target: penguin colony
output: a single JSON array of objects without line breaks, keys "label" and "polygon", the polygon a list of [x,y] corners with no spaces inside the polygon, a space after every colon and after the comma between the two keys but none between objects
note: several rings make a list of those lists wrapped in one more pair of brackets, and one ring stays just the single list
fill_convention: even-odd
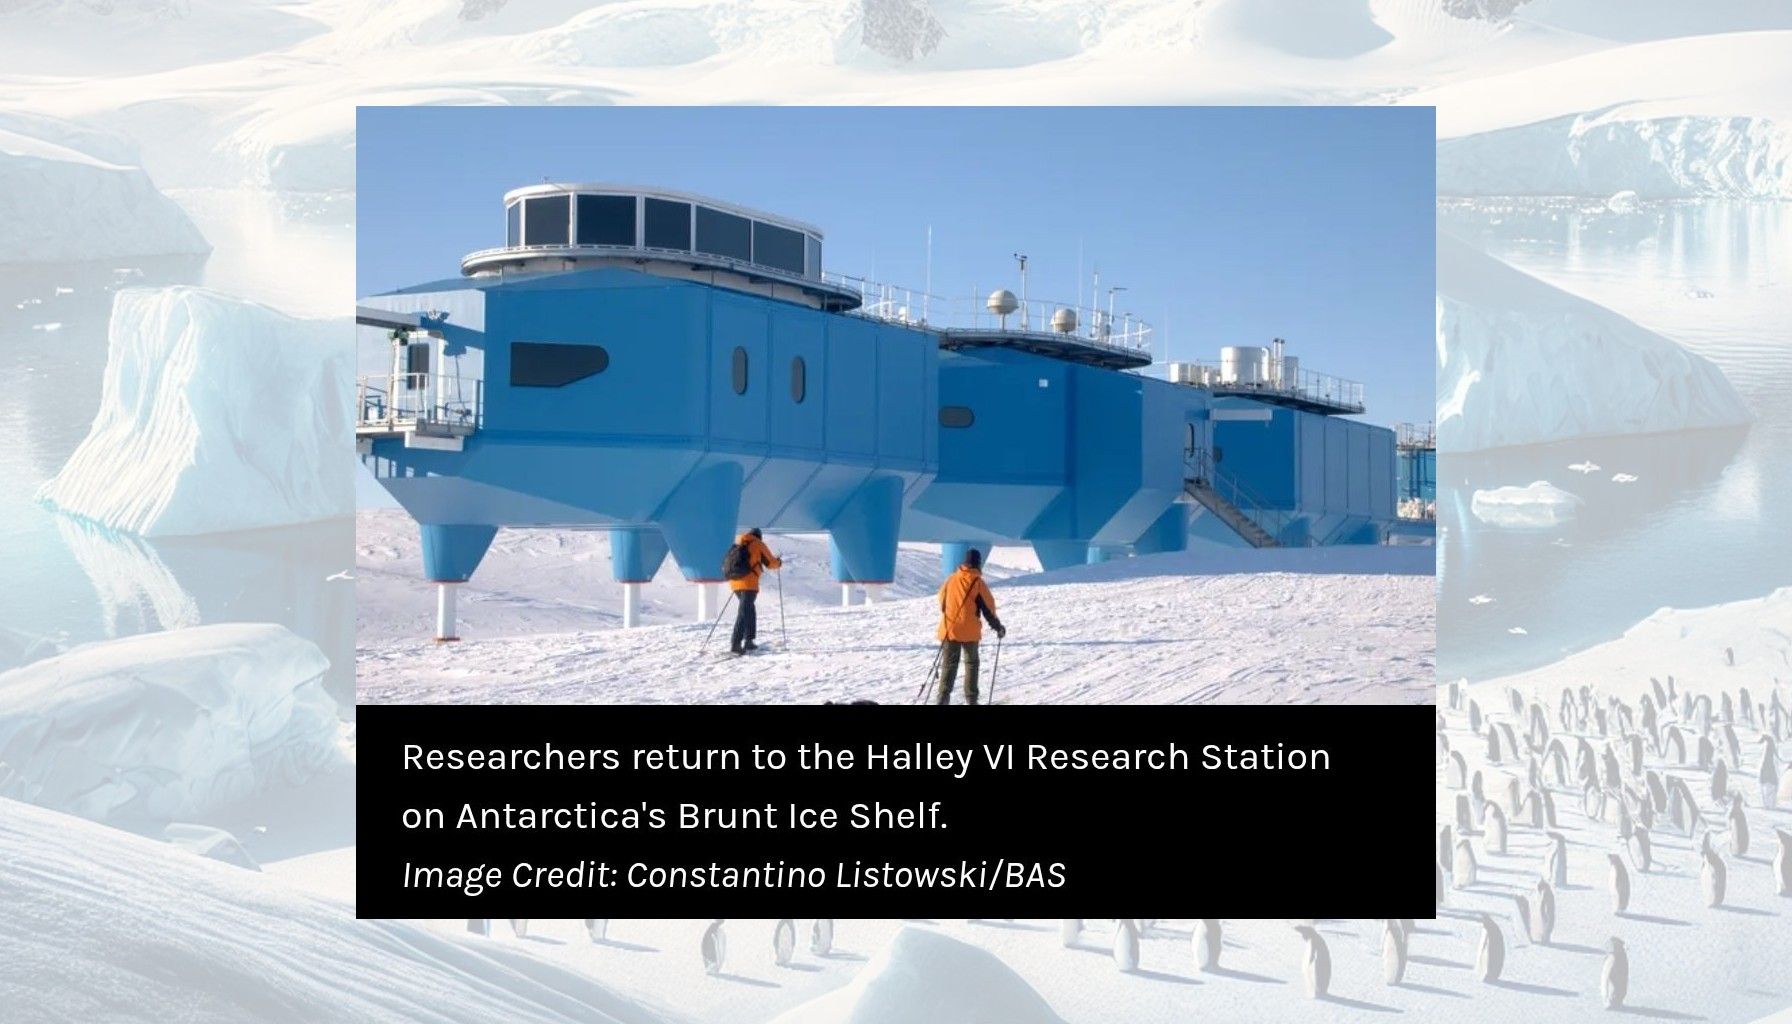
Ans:
[{"label": "penguin colony", "polygon": [[[1333,991],[1335,963],[1349,965],[1353,989],[1378,976],[1383,986],[1406,986],[1411,962],[1459,964],[1476,984],[1524,986],[1526,960],[1551,945],[1589,954],[1579,994],[1608,1009],[1623,1008],[1632,997],[1633,944],[1644,952],[1641,963],[1662,969],[1676,962],[1662,918],[1649,914],[1653,894],[1675,887],[1695,893],[1705,908],[1734,907],[1737,876],[1764,876],[1772,896],[1792,900],[1792,772],[1780,753],[1792,743],[1792,709],[1786,685],[1775,680],[1751,692],[1696,692],[1684,682],[1665,676],[1633,704],[1580,686],[1549,701],[1514,692],[1469,696],[1459,683],[1441,688],[1435,747],[1440,794],[1434,858],[1439,924],[1421,929],[1409,920],[1289,922],[1286,943],[1252,951],[1281,966],[1283,979],[1308,998],[1346,997]],[[1183,942],[1183,972],[1226,977],[1227,930],[1221,920],[1062,919],[1057,930],[1061,947],[1109,954],[1117,971],[1148,974],[1140,965],[1148,943]],[[790,968],[801,957],[799,921],[776,921],[769,940],[755,931],[748,952],[731,951],[723,920],[708,922],[695,943],[696,962],[710,975],[727,975],[730,961]],[[1558,918],[1558,893],[1596,889],[1605,909],[1598,920]],[[833,955],[834,921],[814,920],[808,930],[807,954],[817,959]],[[1665,972],[1638,982],[1646,1003],[1673,1001],[1676,984]],[[606,944],[610,921],[583,921],[592,943]],[[492,921],[468,921],[469,932],[490,936]],[[1792,903],[1747,910],[1792,915]],[[530,921],[511,919],[512,934],[528,936]],[[1664,951],[1652,960],[1648,943],[1660,936]],[[1368,951],[1340,941],[1355,935]],[[1709,927],[1712,921],[1666,923]]]}]

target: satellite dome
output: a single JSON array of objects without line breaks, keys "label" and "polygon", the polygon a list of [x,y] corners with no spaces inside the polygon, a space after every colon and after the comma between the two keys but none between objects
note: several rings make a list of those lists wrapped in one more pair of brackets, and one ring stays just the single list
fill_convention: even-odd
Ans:
[{"label": "satellite dome", "polygon": [[990,295],[986,303],[987,308],[993,313],[999,316],[1005,316],[1015,311],[1018,307],[1018,301],[1012,292],[1005,289],[999,289]]},{"label": "satellite dome", "polygon": [[1054,313],[1051,319],[1051,327],[1055,332],[1063,334],[1070,334],[1076,331],[1078,323],[1077,311],[1067,307],[1060,307]]}]

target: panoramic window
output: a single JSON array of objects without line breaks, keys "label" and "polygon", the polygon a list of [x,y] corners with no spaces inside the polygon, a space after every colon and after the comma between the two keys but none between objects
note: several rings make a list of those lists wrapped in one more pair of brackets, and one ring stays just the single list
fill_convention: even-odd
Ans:
[{"label": "panoramic window", "polygon": [[971,426],[974,421],[974,415],[970,407],[960,406],[943,406],[939,413],[939,422],[942,427],[955,428],[965,428]]},{"label": "panoramic window", "polygon": [[521,202],[516,202],[507,206],[507,228],[506,245],[513,247],[521,244]]},{"label": "panoramic window", "polygon": [[691,209],[690,204],[651,198],[646,198],[644,214],[645,245],[649,247],[689,251],[691,247]]},{"label": "panoramic window", "polygon": [[792,359],[790,385],[792,400],[799,404],[803,402],[806,395],[806,365],[803,357],[797,356]]},{"label": "panoramic window", "polygon": [[696,228],[695,251],[746,261],[751,261],[751,222],[745,218],[699,206],[696,211]]},{"label": "panoramic window", "polygon": [[807,256],[807,276],[814,278],[820,278],[822,263],[821,242],[814,237],[805,235]]},{"label": "panoramic window", "polygon": [[560,387],[599,374],[608,367],[608,353],[602,346],[593,345],[528,342],[515,342],[511,347],[510,385],[521,387]]},{"label": "panoramic window", "polygon": [[800,276],[804,271],[804,237],[802,233],[755,220],[752,224],[752,262]]},{"label": "panoramic window", "polygon": [[604,245],[633,246],[636,242],[636,200],[634,196],[579,195],[576,208],[577,242],[582,245]]},{"label": "panoramic window", "polygon": [[562,194],[525,199],[526,208],[524,221],[525,245],[566,245],[569,239],[570,205],[571,199],[569,195]]},{"label": "panoramic window", "polygon": [[742,347],[737,347],[733,350],[731,371],[732,387],[736,394],[745,395],[748,385],[748,352]]}]

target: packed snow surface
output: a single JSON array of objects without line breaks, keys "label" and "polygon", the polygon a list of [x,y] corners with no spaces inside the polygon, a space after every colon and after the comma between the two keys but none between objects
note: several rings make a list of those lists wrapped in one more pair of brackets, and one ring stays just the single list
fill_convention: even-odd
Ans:
[{"label": "packed snow surface", "polygon": [[1457,452],[1580,438],[1742,425],[1751,421],[1744,402],[1712,362],[1608,309],[1551,286],[1441,231],[1437,237],[1437,286],[1438,440],[1440,448]]},{"label": "packed snow surface", "polygon": [[355,921],[351,905],[298,891],[276,878],[202,857],[178,848],[0,797],[0,899],[8,925],[0,934],[0,1001],[7,1024],[127,1021],[239,1024],[248,1021],[345,1021],[418,1024],[658,1024],[679,1019],[512,947],[454,936],[404,921]]},{"label": "packed snow surface", "polygon": [[903,1024],[925,1020],[952,1021],[958,1024],[1059,1024],[1060,1018],[1030,985],[992,953],[939,932],[912,927],[901,930],[847,985],[777,1017],[773,1024]]},{"label": "packed snow surface", "polygon": [[[776,649],[745,661],[725,660],[727,621],[703,647],[711,623],[691,621],[695,593],[668,564],[648,591],[649,627],[610,629],[620,598],[608,578],[603,534],[506,530],[460,596],[460,644],[431,643],[432,588],[411,566],[414,525],[393,511],[359,514],[357,687],[366,702],[543,702],[814,703],[847,697],[901,703],[914,700],[936,652],[938,551],[905,545],[885,603],[837,608],[839,587],[828,580],[824,537],[771,537],[770,544],[789,560],[783,573],[785,644],[779,620],[778,578],[767,576],[759,603],[759,640]],[[1048,573],[1013,576],[1025,557],[998,548],[989,574],[1007,634],[996,669],[994,634],[985,634],[982,687],[1004,702],[1420,702],[1431,698],[1435,649],[1434,548],[1380,546],[1252,550],[1202,544],[1188,552],[1129,558]]]},{"label": "packed snow surface", "polygon": [[159,191],[140,167],[122,162],[132,159],[131,146],[112,136],[54,119],[0,113],[0,240],[0,264],[79,261],[154,255],[206,253],[208,245],[182,209]]},{"label": "packed snow surface", "polygon": [[328,661],[316,646],[278,625],[221,623],[92,643],[0,675],[0,781],[0,794],[108,823],[132,826],[200,818],[276,786],[301,784],[339,764],[337,703],[321,687]]},{"label": "packed snow surface", "polygon": [[1470,506],[1476,518],[1490,525],[1511,528],[1545,528],[1558,525],[1573,518],[1583,503],[1577,496],[1545,481],[1537,481],[1525,486],[1509,486],[1475,491]]},{"label": "packed snow surface", "polygon": [[38,497],[67,512],[112,528],[148,536],[191,535],[293,524],[351,514],[352,478],[345,456],[351,444],[352,336],[346,324],[293,318],[259,305],[196,287],[122,290],[115,298],[99,409],[88,434],[57,475],[42,486]]}]

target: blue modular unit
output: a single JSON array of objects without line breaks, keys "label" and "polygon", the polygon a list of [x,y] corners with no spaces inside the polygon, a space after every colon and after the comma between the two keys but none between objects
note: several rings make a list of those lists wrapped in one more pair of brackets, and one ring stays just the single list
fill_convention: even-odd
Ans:
[{"label": "blue modular unit", "polygon": [[843,579],[886,582],[893,574],[897,530],[904,501],[932,478],[937,459],[937,337],[919,330],[829,313],[804,305],[623,268],[447,282],[363,300],[362,306],[425,315],[424,329],[437,336],[429,386],[446,389],[448,379],[478,382],[479,422],[454,451],[411,446],[403,436],[373,439],[362,456],[378,480],[426,528],[424,541],[433,579],[465,579],[491,539],[479,526],[607,526],[617,530],[618,579],[649,579],[668,549],[688,580],[716,580],[724,552],[742,523],[777,531],[830,531]]},{"label": "blue modular unit", "polygon": [[1215,473],[1230,477],[1253,499],[1251,512],[1285,544],[1374,543],[1380,541],[1395,518],[1395,438],[1392,430],[1352,420],[1238,398],[1216,399],[1213,458]]},{"label": "blue modular unit", "polygon": [[1416,500],[1428,503],[1436,502],[1436,449],[1431,448],[1400,446],[1397,451],[1399,488],[1397,496],[1400,501]]}]

